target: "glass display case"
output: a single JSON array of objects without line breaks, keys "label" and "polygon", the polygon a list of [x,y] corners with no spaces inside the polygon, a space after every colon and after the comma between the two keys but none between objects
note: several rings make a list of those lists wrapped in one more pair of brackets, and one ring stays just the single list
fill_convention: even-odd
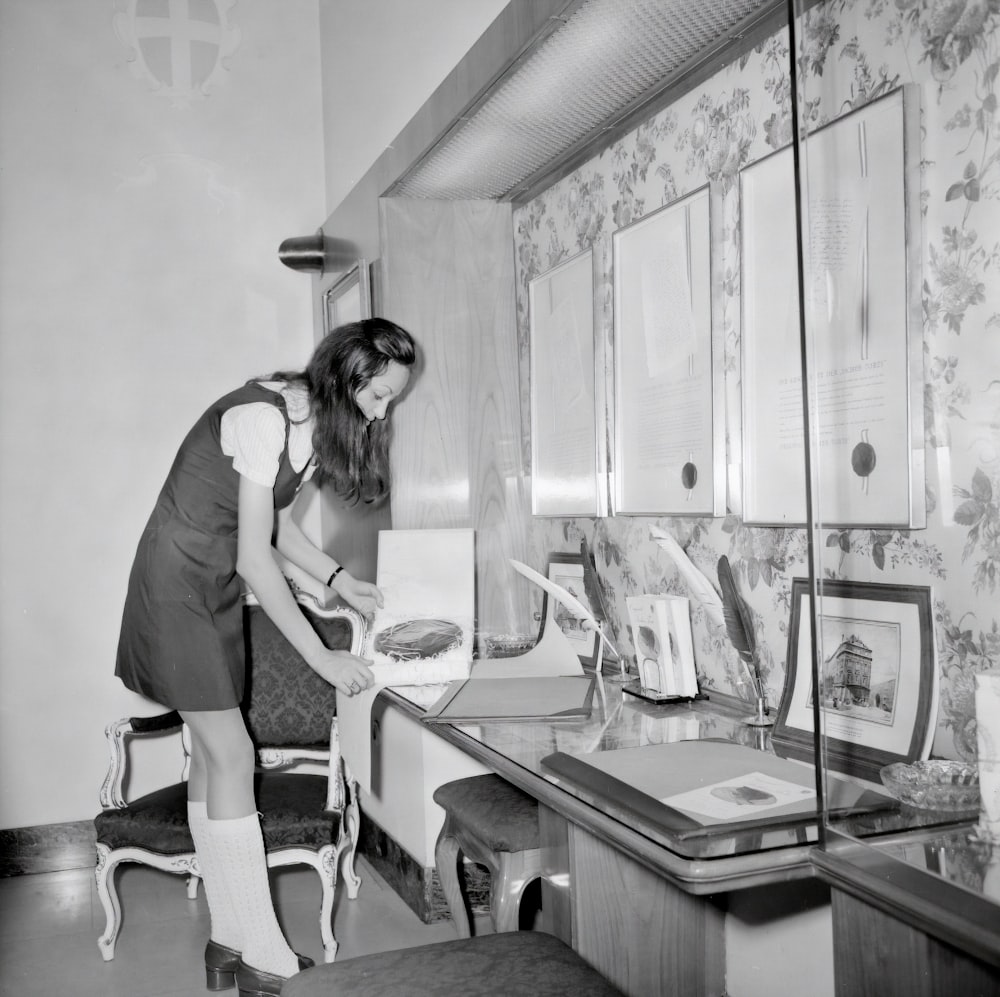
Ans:
[{"label": "glass display case", "polygon": [[1000,663],[1000,439],[1000,284],[995,275],[1000,237],[997,80],[1000,54],[1000,12],[973,2],[833,0],[820,4],[796,2],[789,47],[794,54],[793,141],[784,170],[795,173],[798,281],[790,296],[801,323],[802,424],[785,428],[802,439],[811,567],[792,610],[788,670],[798,678],[785,694],[775,736],[814,735],[821,789],[833,773],[872,782],[890,796],[893,805],[844,819],[825,806],[816,864],[832,888],[838,992],[859,992],[876,971],[891,993],[994,993],[1000,985],[1000,841],[991,782],[998,764],[989,729],[1000,722],[1000,700],[991,699]]}]

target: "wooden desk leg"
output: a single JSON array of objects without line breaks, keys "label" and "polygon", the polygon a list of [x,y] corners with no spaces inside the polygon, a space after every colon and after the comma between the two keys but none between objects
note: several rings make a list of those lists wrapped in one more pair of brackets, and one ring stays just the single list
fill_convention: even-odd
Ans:
[{"label": "wooden desk leg", "polygon": [[716,997],[725,990],[724,916],[711,899],[690,895],[595,836],[540,807],[543,857],[543,909],[546,929],[569,942],[579,954],[630,997],[683,994]]}]

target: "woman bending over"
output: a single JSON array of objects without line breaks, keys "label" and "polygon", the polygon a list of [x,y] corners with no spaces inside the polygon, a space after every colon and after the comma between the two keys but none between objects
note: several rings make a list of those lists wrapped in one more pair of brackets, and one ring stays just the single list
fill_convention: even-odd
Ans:
[{"label": "woman bending over", "polygon": [[307,538],[291,517],[291,506],[303,482],[312,476],[348,501],[380,500],[389,490],[389,406],[405,390],[415,358],[415,343],[406,331],[385,319],[369,319],[337,328],[322,340],[305,370],[251,381],[220,399],[203,414],[183,442],[139,542],[128,585],[115,672],[128,688],[179,712],[191,732],[191,762],[188,789],[189,823],[211,913],[211,937],[204,956],[210,989],[239,985],[240,995],[278,995],[282,981],[310,963],[291,951],[278,925],[271,900],[264,847],[253,790],[255,751],[241,712],[246,670],[242,602],[243,583],[302,658],[340,693],[350,697],[373,683],[370,662],[345,651],[327,649],[301,612],[273,556],[272,547],[368,617],[383,600],[376,585],[355,578]]}]

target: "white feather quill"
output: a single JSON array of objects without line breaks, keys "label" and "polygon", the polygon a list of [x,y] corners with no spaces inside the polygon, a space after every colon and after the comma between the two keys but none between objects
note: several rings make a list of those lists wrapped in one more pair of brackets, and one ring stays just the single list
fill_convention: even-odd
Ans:
[{"label": "white feather quill", "polygon": [[580,620],[583,629],[595,631],[602,642],[617,656],[617,651],[604,634],[600,624],[590,611],[575,597],[565,589],[529,567],[511,557],[510,563],[518,572],[531,581],[538,585],[552,597],[566,608],[573,616]]},{"label": "white feather quill", "polygon": [[670,557],[685,583],[703,607],[711,620],[720,627],[725,627],[725,621],[722,599],[707,577],[697,568],[677,541],[669,534],[655,527],[650,527],[650,536]]}]

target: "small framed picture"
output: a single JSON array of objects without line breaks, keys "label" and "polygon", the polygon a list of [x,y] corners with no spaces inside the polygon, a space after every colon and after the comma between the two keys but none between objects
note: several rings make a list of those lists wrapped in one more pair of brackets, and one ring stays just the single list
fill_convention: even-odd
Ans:
[{"label": "small framed picture", "polygon": [[[882,766],[926,757],[930,750],[937,696],[937,680],[929,587],[890,585],[833,580],[821,582],[818,613],[813,613],[808,579],[796,578],[793,583],[785,686],[771,740],[778,754],[812,760],[815,699],[818,695],[826,765],[831,769],[879,783]],[[812,665],[814,617],[817,621],[816,650],[820,677],[818,690],[814,686]]]},{"label": "small framed picture", "polygon": [[324,294],[324,317],[327,333],[342,325],[372,317],[372,299],[369,266],[366,260],[360,258],[355,265],[341,276]]},{"label": "small framed picture", "polygon": [[[574,648],[584,667],[595,668],[600,666],[600,639],[595,630],[583,628],[580,621],[546,593],[543,597],[541,634],[548,625],[558,626]],[[583,554],[556,552],[549,555],[546,572],[547,578],[567,591],[600,621],[600,608],[593,605],[588,597],[584,583]]]}]

